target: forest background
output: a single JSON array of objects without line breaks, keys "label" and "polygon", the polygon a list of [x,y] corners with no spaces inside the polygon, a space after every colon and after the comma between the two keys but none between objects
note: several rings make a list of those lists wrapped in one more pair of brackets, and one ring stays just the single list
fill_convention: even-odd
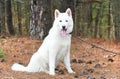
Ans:
[{"label": "forest background", "polygon": [[48,32],[52,25],[52,23],[54,19],[54,11],[55,9],[59,9],[62,12],[64,12],[68,7],[72,9],[73,16],[74,22],[74,28],[73,35],[80,36],[96,38],[102,38],[107,39],[120,41],[120,9],[119,11],[120,6],[119,4],[120,0],[0,0],[0,35],[2,36],[7,34],[20,36],[21,35],[29,35],[31,39],[43,39],[48,33]]}]

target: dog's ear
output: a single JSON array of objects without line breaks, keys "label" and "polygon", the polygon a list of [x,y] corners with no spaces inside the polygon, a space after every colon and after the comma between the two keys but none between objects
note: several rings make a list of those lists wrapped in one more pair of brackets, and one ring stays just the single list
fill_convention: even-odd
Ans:
[{"label": "dog's ear", "polygon": [[60,10],[56,9],[54,15],[55,13],[55,18],[57,18],[58,17],[60,12],[58,11]]},{"label": "dog's ear", "polygon": [[66,12],[68,15],[68,16],[72,17],[72,13],[70,8],[69,7],[66,11]]}]

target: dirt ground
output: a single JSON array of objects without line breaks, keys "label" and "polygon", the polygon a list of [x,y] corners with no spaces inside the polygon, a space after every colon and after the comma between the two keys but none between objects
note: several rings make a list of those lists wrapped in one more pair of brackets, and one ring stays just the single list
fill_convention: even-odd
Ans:
[{"label": "dirt ground", "polygon": [[[51,76],[45,73],[32,73],[22,72],[12,71],[11,69],[11,65],[16,62],[26,65],[28,64],[30,58],[34,52],[36,52],[40,45],[41,45],[42,41],[38,40],[31,40],[26,36],[24,37],[9,37],[1,38],[0,41],[0,47],[4,48],[5,58],[0,58],[0,79],[120,79],[120,55],[117,55],[109,53],[91,46],[83,42],[78,39],[74,38],[72,38],[71,53],[71,65],[73,69],[76,73],[74,74],[68,74],[63,63],[62,61],[56,69],[56,74],[55,76]],[[120,50],[120,43],[115,42],[102,39],[98,39],[84,38],[86,40],[90,41],[95,44],[107,49],[117,52],[119,52]]]}]

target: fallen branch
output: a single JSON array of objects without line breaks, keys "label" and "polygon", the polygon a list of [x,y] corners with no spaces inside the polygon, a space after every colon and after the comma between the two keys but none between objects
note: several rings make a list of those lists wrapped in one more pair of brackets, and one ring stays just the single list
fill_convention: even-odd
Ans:
[{"label": "fallen branch", "polygon": [[104,48],[92,43],[79,37],[73,36],[76,38],[90,45],[94,48],[94,47],[100,49],[104,51],[109,52],[113,54],[120,55],[120,52],[114,52],[110,50]]}]

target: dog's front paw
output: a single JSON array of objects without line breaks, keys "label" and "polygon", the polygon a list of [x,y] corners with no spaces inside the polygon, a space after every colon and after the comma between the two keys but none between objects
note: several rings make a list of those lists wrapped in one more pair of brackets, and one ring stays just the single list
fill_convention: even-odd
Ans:
[{"label": "dog's front paw", "polygon": [[53,72],[49,72],[49,76],[50,75],[54,76],[56,74]]},{"label": "dog's front paw", "polygon": [[75,72],[72,70],[71,70],[67,72],[72,73],[74,74]]}]

